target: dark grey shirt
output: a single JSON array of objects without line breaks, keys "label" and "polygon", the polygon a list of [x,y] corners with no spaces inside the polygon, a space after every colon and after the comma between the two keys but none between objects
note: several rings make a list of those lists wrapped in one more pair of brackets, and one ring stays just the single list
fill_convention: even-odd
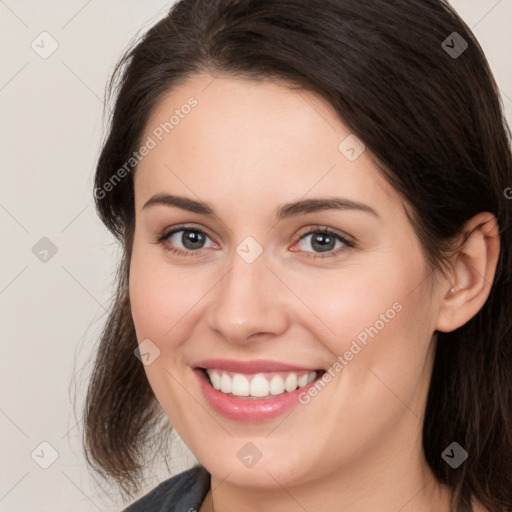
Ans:
[{"label": "dark grey shirt", "polygon": [[203,466],[198,464],[188,470],[183,472],[163,482],[137,501],[136,501],[122,512],[198,512],[210,488],[210,475]]}]

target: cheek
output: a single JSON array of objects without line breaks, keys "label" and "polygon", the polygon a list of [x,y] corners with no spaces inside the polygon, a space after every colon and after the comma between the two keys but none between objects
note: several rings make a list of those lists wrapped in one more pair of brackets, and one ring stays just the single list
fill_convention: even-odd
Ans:
[{"label": "cheek", "polygon": [[385,282],[381,279],[384,272],[375,265],[373,268],[361,268],[338,272],[322,279],[314,281],[296,276],[294,291],[299,297],[303,297],[308,310],[303,317],[303,321],[308,323],[306,327],[310,330],[314,330],[319,340],[334,354],[341,354],[350,349],[355,339],[362,348],[369,344],[369,340],[388,332],[400,325],[404,310],[411,307],[410,283],[407,274],[387,271]]},{"label": "cheek", "polygon": [[171,271],[170,266],[162,262],[162,256],[158,259],[148,251],[138,249],[134,246],[130,268],[129,290],[132,316],[139,345],[148,338],[158,349],[158,355],[151,364],[144,366],[145,373],[157,399],[173,424],[178,427],[190,413],[186,411],[190,404],[190,400],[186,400],[181,383],[187,378],[186,365],[179,347],[187,337],[190,326],[191,308],[198,300],[198,291],[189,285],[180,270]]},{"label": "cheek", "polygon": [[157,340],[166,339],[166,343],[172,343],[172,331],[180,327],[181,319],[185,319],[194,304],[199,300],[201,293],[198,280],[192,280],[180,269],[174,269],[163,261],[162,257],[156,258],[150,254],[139,253],[134,249],[130,269],[129,289],[132,315],[139,342],[146,338],[153,338]]},{"label": "cheek", "polygon": [[[370,410],[379,415],[383,425],[404,413],[404,402],[419,415],[421,411],[421,395],[428,381],[428,354],[432,333],[432,328],[426,287],[418,284],[426,270],[419,259],[417,266],[408,268],[401,265],[377,267],[371,272],[338,282],[336,287],[331,283],[332,294],[337,299],[330,302],[325,300],[321,306],[326,315],[323,319],[336,332],[336,336],[323,336],[323,342],[334,355],[330,373],[334,376],[333,383],[337,396],[347,410],[353,411],[352,420],[364,422]],[[333,425],[344,420],[333,413]],[[350,425],[344,424],[350,432]],[[320,302],[320,294],[316,300]]]},{"label": "cheek", "polygon": [[[382,258],[367,265],[327,273],[323,272],[291,271],[284,268],[279,270],[286,282],[293,283],[293,292],[300,300],[290,299],[289,293],[283,291],[283,304],[293,305],[288,311],[295,321],[314,334],[317,340],[334,355],[341,355],[350,350],[357,351],[354,341],[362,348],[367,347],[374,338],[396,338],[399,333],[409,329],[408,324],[416,324],[419,310],[424,313],[418,297],[419,287],[412,293],[423,270],[420,259],[413,262],[410,257],[402,260],[398,256]],[[208,301],[205,297],[218,280],[218,272],[212,272],[206,268],[178,267],[168,264],[158,251],[147,251],[134,245],[130,270],[129,288],[132,314],[139,342],[146,338],[158,340],[174,347],[173,340],[180,340],[180,333],[198,323]]]},{"label": "cheek", "polygon": [[433,331],[426,287],[423,281],[428,270],[419,250],[388,253],[386,258],[381,254],[371,264],[334,273],[329,278],[313,281],[299,278],[295,290],[299,296],[307,297],[307,305],[317,315],[305,315],[312,320],[301,320],[305,329],[315,333],[315,337],[333,354],[331,367],[335,375],[344,374],[343,381],[353,389],[369,391],[382,385],[370,369],[395,388],[406,392],[422,374]]}]

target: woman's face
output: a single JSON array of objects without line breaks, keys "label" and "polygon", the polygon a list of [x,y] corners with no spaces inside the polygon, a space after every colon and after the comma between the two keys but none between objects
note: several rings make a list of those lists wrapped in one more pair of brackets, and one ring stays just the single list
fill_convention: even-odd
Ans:
[{"label": "woman's face", "polygon": [[[421,424],[433,358],[433,338],[440,301],[427,289],[432,276],[397,192],[388,184],[327,103],[312,93],[293,91],[280,84],[198,74],[166,95],[152,114],[144,133],[135,180],[136,225],[130,274],[130,297],[134,322],[150,385],[173,426],[206,470],[235,484],[270,488],[285,487],[348,472],[366,474],[365,468],[394,461],[406,468],[421,456]],[[217,373],[212,386],[201,366]],[[165,195],[182,197],[181,207]]]}]

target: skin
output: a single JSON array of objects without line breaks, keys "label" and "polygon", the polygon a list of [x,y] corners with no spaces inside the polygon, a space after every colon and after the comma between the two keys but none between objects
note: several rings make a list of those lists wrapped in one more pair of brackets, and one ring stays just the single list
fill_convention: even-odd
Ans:
[{"label": "skin", "polygon": [[[450,492],[435,480],[422,455],[421,430],[436,341],[435,330],[452,331],[475,315],[487,299],[499,256],[498,228],[492,214],[483,212],[465,225],[472,234],[453,262],[447,276],[434,281],[399,194],[381,177],[367,150],[351,162],[337,148],[350,132],[326,102],[311,92],[293,91],[280,83],[203,74],[194,76],[164,96],[152,113],[142,140],[192,96],[199,102],[141,161],[134,176],[136,220],[130,275],[130,297],[138,341],[150,339],[161,353],[145,370],[152,389],[174,428],[211,475],[212,489],[199,511],[322,511],[369,512],[450,511]],[[224,418],[209,407],[192,372],[192,365],[205,358],[268,359],[325,369],[349,349],[352,341],[398,301],[402,308],[309,404],[296,406],[289,415],[265,422],[248,424]],[[376,210],[379,217],[358,210],[325,210],[275,222],[275,210],[285,202],[336,196],[367,204]],[[164,205],[142,207],[156,193],[174,194],[209,203],[218,219]],[[182,231],[162,244],[155,243],[161,231],[189,222],[208,233],[202,249],[182,245]],[[329,227],[358,241],[355,249],[336,241],[326,259],[312,257],[323,254],[310,234],[316,226]],[[236,253],[237,246],[250,235],[262,246],[263,253],[250,265]],[[236,454],[248,441],[257,446],[263,456],[251,469],[243,465]],[[193,253],[180,256],[165,250],[164,245]]]}]

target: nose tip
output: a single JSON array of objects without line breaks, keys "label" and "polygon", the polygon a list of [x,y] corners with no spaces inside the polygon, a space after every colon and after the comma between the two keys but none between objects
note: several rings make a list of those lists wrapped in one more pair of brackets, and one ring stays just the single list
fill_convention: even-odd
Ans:
[{"label": "nose tip", "polygon": [[279,282],[268,268],[263,258],[259,258],[251,263],[247,263],[244,259],[235,254],[235,259],[228,273],[221,279],[216,288],[217,292],[212,300],[209,312],[209,326],[231,344],[243,344],[250,343],[257,339],[272,337],[281,334],[287,327],[287,319],[284,306],[281,301],[283,296],[279,293]]}]

